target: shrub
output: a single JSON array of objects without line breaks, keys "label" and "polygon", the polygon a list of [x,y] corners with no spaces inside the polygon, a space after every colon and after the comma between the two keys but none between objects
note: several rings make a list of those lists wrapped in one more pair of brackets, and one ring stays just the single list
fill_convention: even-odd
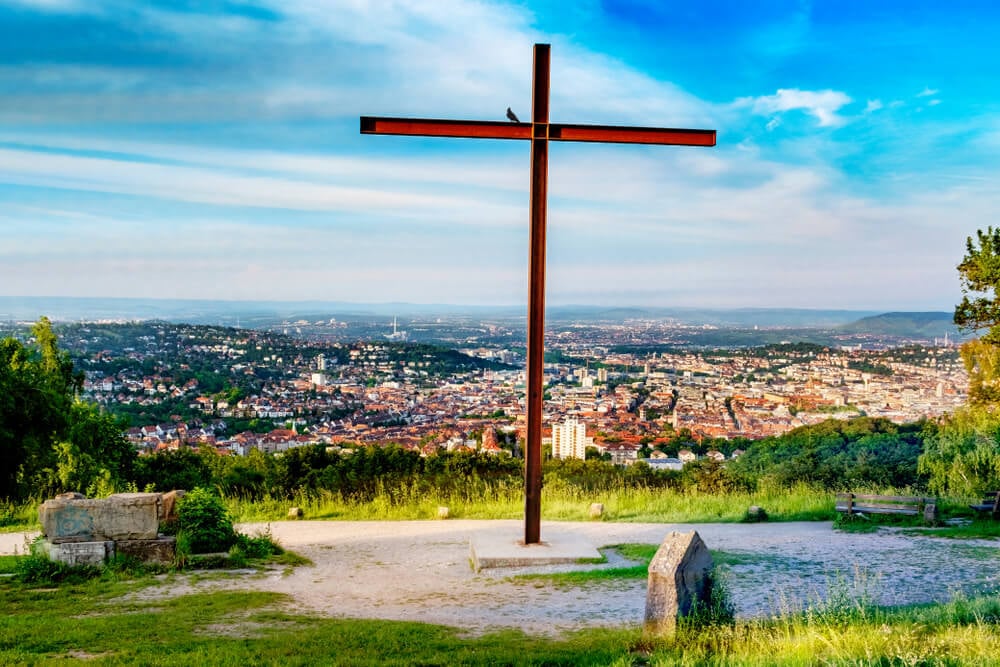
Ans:
[{"label": "shrub", "polygon": [[272,538],[268,531],[262,534],[253,536],[241,534],[237,534],[233,551],[238,551],[248,559],[263,559],[285,552]]},{"label": "shrub", "polygon": [[220,498],[209,490],[202,488],[196,488],[181,499],[178,506],[178,542],[184,544],[191,553],[206,553],[227,551],[237,541],[232,522]]},{"label": "shrub", "polygon": [[767,522],[769,518],[768,514],[763,507],[755,506],[751,506],[744,514],[741,520],[742,523],[752,523]]}]

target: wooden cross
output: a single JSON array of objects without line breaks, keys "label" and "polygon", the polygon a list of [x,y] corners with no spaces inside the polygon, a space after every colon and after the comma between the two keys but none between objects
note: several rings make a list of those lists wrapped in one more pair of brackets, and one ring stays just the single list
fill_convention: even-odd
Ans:
[{"label": "wooden cross", "polygon": [[373,117],[360,117],[361,134],[370,134],[531,140],[529,276],[527,352],[527,438],[525,470],[525,517],[524,544],[540,543],[542,408],[543,404],[544,320],[548,143],[552,141],[596,142],[699,146],[710,147],[716,145],[716,131],[704,130],[560,124],[549,122],[550,44],[534,44],[532,112],[531,123]]}]

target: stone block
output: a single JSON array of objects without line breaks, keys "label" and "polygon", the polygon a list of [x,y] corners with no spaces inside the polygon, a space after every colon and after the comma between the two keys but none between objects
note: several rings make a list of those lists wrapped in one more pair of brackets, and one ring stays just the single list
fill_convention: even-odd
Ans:
[{"label": "stone block", "polygon": [[671,532],[667,535],[650,563],[648,570],[648,584],[645,613],[645,629],[647,633],[655,635],[673,634],[676,630],[678,618],[690,615],[695,608],[707,608],[710,603],[713,561],[708,549],[695,530],[688,533]]},{"label": "stone block", "polygon": [[39,506],[39,516],[44,536],[52,543],[85,542],[126,539],[156,539],[158,532],[159,494],[153,493],[115,494],[105,499],[51,499]]},{"label": "stone block", "polygon": [[119,540],[114,543],[116,552],[121,555],[133,557],[142,562],[149,563],[169,564],[173,562],[176,552],[176,539],[171,536],[161,536],[151,540]]},{"label": "stone block", "polygon": [[601,503],[591,503],[589,510],[589,514],[590,518],[595,519],[602,518],[604,511],[604,505]]},{"label": "stone block", "polygon": [[929,503],[924,506],[923,519],[925,523],[932,525],[938,524],[938,511],[935,503]]},{"label": "stone block", "polygon": [[61,562],[71,566],[87,565],[100,567],[115,554],[115,542],[104,540],[100,541],[92,541],[53,543],[47,541],[43,543],[43,549],[51,560]]},{"label": "stone block", "polygon": [[303,519],[304,513],[302,509],[298,507],[290,507],[287,514],[287,519],[294,520]]},{"label": "stone block", "polygon": [[437,509],[437,517],[440,519],[448,519],[450,515],[450,511],[449,507],[445,506],[439,506]]},{"label": "stone block", "polygon": [[186,495],[186,491],[182,490],[173,490],[168,492],[160,494],[159,521],[164,522],[172,522],[178,520],[177,511],[178,501]]}]

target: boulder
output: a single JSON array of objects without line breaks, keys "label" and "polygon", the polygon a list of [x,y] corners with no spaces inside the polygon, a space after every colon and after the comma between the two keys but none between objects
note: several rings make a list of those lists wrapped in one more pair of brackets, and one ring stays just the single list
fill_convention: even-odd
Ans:
[{"label": "boulder", "polygon": [[604,511],[604,505],[601,503],[591,503],[589,510],[589,514],[590,518],[595,519],[602,518]]},{"label": "boulder", "polygon": [[157,538],[160,499],[157,493],[128,493],[113,495],[104,499],[51,499],[39,506],[39,517],[45,537],[53,544],[76,542],[94,542],[125,539],[153,539]]},{"label": "boulder", "polygon": [[159,522],[174,522],[178,519],[177,512],[178,501],[186,495],[186,490],[174,490],[160,494]]},{"label": "boulder", "polygon": [[697,608],[706,609],[710,604],[713,561],[708,549],[695,530],[688,533],[671,532],[667,535],[648,567],[648,584],[645,613],[645,628],[647,633],[655,635],[673,634],[676,630],[678,618],[689,615]]},{"label": "boulder", "polygon": [[439,506],[437,510],[437,515],[439,519],[448,519],[450,515],[449,507],[445,506]]},{"label": "boulder", "polygon": [[303,518],[304,513],[302,509],[298,507],[290,507],[287,514],[287,519],[292,520],[297,520]]}]

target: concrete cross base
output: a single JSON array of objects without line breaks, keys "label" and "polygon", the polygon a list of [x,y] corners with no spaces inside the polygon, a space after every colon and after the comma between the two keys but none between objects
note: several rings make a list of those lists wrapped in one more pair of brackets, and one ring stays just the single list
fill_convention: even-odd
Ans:
[{"label": "concrete cross base", "polygon": [[600,559],[602,555],[593,544],[581,537],[570,535],[558,535],[547,541],[529,545],[525,545],[522,539],[501,535],[483,534],[473,536],[470,540],[470,556],[473,568],[476,572],[486,568],[526,567],[559,564],[574,564],[583,560]]}]

